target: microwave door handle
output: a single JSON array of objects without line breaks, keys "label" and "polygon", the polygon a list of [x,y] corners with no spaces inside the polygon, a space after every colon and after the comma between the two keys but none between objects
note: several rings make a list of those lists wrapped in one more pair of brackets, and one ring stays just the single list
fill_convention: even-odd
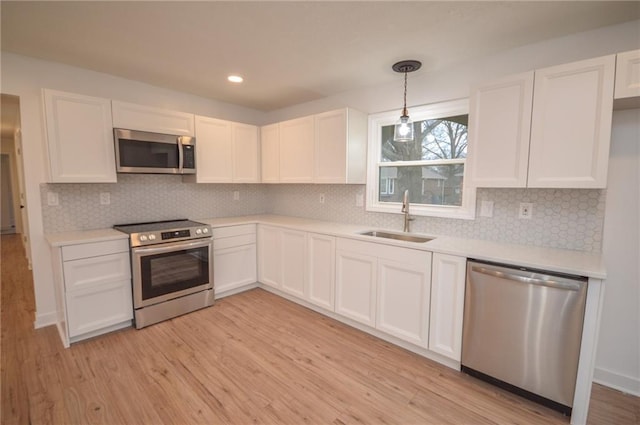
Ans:
[{"label": "microwave door handle", "polygon": [[184,157],[182,140],[182,136],[179,136],[178,139],[178,146],[179,162],[178,166],[181,173],[183,171],[183,167]]}]

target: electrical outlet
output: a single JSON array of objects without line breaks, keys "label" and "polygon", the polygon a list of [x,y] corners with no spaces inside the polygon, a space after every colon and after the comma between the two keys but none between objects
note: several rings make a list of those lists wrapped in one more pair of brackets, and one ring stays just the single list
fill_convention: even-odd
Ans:
[{"label": "electrical outlet", "polygon": [[319,196],[319,202],[320,204],[324,204],[325,202],[325,194],[323,193],[322,192]]},{"label": "electrical outlet", "polygon": [[355,203],[356,207],[363,207],[364,205],[364,194],[358,193],[360,194],[356,194],[356,198]]},{"label": "electrical outlet", "polygon": [[481,203],[481,207],[480,216],[483,217],[492,217],[493,215],[493,201],[482,201]]},{"label": "electrical outlet", "polygon": [[239,191],[234,191],[233,194],[233,200],[235,201],[239,201],[240,197],[240,195]]},{"label": "electrical outlet", "polygon": [[100,195],[100,204],[103,205],[109,205],[110,203],[110,193],[108,192],[101,192]]},{"label": "electrical outlet", "polygon": [[47,192],[47,202],[48,206],[59,206],[59,197],[57,192]]},{"label": "electrical outlet", "polygon": [[518,217],[521,219],[530,219],[532,218],[532,214],[533,204],[531,203],[520,203],[519,213]]}]

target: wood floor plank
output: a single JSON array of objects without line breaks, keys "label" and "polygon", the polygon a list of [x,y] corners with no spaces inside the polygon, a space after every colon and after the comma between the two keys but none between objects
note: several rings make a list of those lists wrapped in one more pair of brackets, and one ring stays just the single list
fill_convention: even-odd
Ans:
[{"label": "wood floor plank", "polygon": [[[558,413],[405,350],[260,289],[253,290],[217,301],[215,306],[138,330],[126,329],[63,348],[55,327],[34,330],[33,284],[21,251],[19,237],[2,236],[2,352],[2,424],[242,424],[429,424],[440,425],[479,424],[567,424],[569,420]],[[640,399],[594,384],[594,395],[588,425],[628,425],[640,423]]]}]

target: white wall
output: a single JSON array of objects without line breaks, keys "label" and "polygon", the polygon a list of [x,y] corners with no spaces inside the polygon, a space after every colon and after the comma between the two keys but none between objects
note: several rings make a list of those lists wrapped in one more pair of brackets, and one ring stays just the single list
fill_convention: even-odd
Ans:
[{"label": "white wall", "polygon": [[2,93],[20,96],[20,109],[26,196],[27,200],[31,256],[35,291],[36,309],[35,326],[39,327],[54,323],[56,306],[54,298],[50,252],[43,231],[42,208],[39,185],[48,181],[48,166],[46,142],[44,133],[41,89],[46,88],[136,103],[254,124],[260,124],[264,119],[264,113],[258,111],[157,87],[96,72],[8,53],[2,52],[1,65]]},{"label": "white wall", "polygon": [[[536,69],[640,48],[640,21],[633,21],[625,23],[533,44],[510,50],[486,57],[473,58],[452,68],[433,73],[424,67],[414,74],[409,74],[407,100],[408,106],[417,106],[442,101],[468,97],[471,85],[502,76]],[[292,107],[267,113],[267,122],[271,123],[283,120],[348,106],[369,113],[373,113],[397,109],[399,114],[402,107],[403,79],[399,73],[396,84],[373,87],[369,89],[347,92]],[[425,52],[426,58],[430,54]]]},{"label": "white wall", "polygon": [[595,374],[596,381],[640,396],[640,108],[626,111],[616,111],[614,115],[604,227],[603,253],[607,270],[602,318]]}]

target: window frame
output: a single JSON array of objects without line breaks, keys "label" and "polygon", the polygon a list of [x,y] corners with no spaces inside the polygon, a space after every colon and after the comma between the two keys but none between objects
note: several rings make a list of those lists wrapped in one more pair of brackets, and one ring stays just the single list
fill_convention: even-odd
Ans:
[{"label": "window frame", "polygon": [[[380,168],[387,166],[416,166],[464,163],[464,175],[462,189],[462,202],[460,206],[442,205],[411,204],[410,210],[412,215],[462,219],[475,219],[476,213],[476,189],[470,182],[470,168],[469,153],[472,149],[467,148],[467,157],[463,159],[437,160],[406,161],[384,162],[380,160],[382,147],[381,138],[381,131],[382,127],[396,124],[399,116],[399,110],[394,110],[369,115],[368,122],[369,129],[368,136],[367,172],[366,192],[367,194],[366,211],[380,212],[401,214],[402,202],[383,202],[379,201]],[[409,107],[409,113],[413,122],[446,117],[469,114],[469,100],[466,98],[413,107]]]}]

